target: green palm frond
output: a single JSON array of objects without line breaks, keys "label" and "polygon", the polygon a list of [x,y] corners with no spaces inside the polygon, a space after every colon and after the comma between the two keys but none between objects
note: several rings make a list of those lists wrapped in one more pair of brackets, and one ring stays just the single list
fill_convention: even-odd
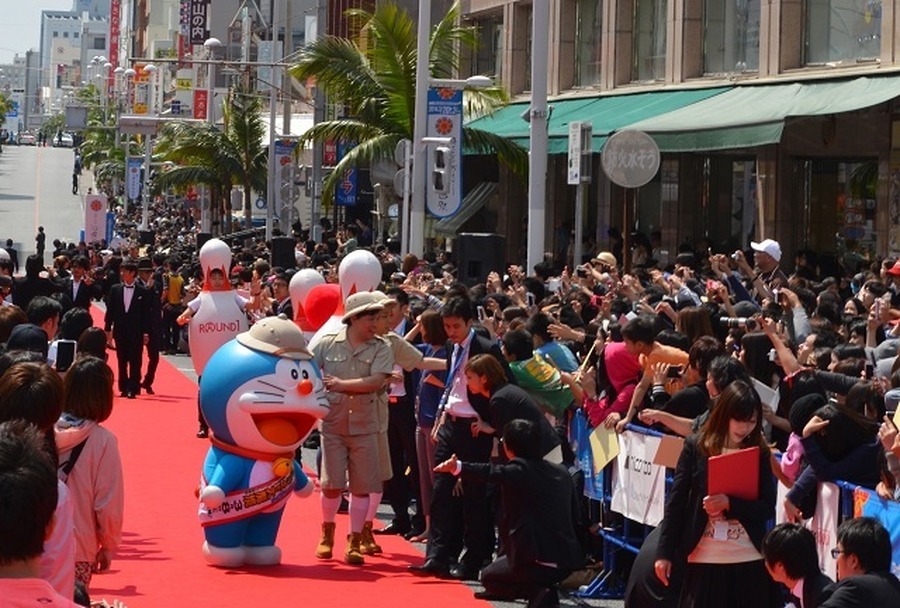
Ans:
[{"label": "green palm frond", "polygon": [[[358,142],[357,146],[341,160],[333,173],[325,180],[322,200],[327,204],[333,200],[335,186],[348,168],[366,166],[374,160],[389,158],[399,139],[412,139],[415,110],[415,81],[417,58],[417,37],[416,24],[406,11],[393,2],[379,2],[371,12],[359,9],[348,10],[345,15],[361,24],[359,40],[324,37],[306,46],[289,72],[300,80],[312,80],[325,92],[332,103],[340,103],[345,109],[346,117],[317,124],[303,136],[301,143],[333,141]],[[458,1],[440,20],[431,32],[428,65],[432,76],[446,78],[458,74],[463,50],[476,48],[477,36],[474,28],[460,25],[460,6]],[[527,172],[527,153],[516,144],[490,133],[465,131],[466,145],[477,150],[495,154],[518,173]],[[500,87],[464,91],[464,114],[467,119],[487,115],[508,104],[508,97]]]}]

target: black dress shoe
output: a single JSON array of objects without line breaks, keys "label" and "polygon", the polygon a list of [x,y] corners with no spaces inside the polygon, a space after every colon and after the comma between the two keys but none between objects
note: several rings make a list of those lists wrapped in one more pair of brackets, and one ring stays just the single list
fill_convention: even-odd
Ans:
[{"label": "black dress shoe", "polygon": [[149,395],[154,395],[155,393],[151,386],[149,385],[144,385],[143,387],[145,392]]},{"label": "black dress shoe", "polygon": [[412,527],[411,529],[402,535],[404,539],[409,540],[423,533],[424,529],[419,527]]},{"label": "black dress shoe", "polygon": [[560,605],[557,592],[555,588],[544,588],[529,599],[526,608],[559,608]]},{"label": "black dress shoe", "polygon": [[413,574],[421,576],[433,576],[439,578],[448,578],[450,575],[450,571],[449,566],[434,559],[427,559],[422,565],[416,566],[409,566],[408,570]]},{"label": "black dress shoe", "polygon": [[463,564],[459,564],[451,569],[450,572],[451,577],[458,580],[469,581],[479,581],[479,569]]},{"label": "black dress shoe", "polygon": [[372,530],[375,535],[404,535],[410,531],[410,527],[408,524],[405,526],[401,525],[396,522],[392,522],[381,529]]},{"label": "black dress shoe", "polygon": [[203,439],[208,438],[208,428],[201,427],[198,431],[196,435],[197,438],[199,438]]},{"label": "black dress shoe", "polygon": [[134,399],[136,398],[136,394],[133,392],[130,391],[126,393],[126,398],[130,399]]},{"label": "black dress shoe", "polygon": [[474,598],[476,599],[490,601],[500,601],[509,602],[514,601],[519,598],[513,596],[505,595],[487,591],[479,591],[474,593]]}]

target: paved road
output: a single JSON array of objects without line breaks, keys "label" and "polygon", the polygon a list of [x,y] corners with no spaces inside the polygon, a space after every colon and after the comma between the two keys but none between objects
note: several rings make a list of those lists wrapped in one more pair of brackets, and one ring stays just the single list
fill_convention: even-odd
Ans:
[{"label": "paved road", "polygon": [[[37,232],[37,227],[43,225],[47,236],[47,251],[45,255],[45,265],[50,263],[49,255],[52,251],[52,241],[57,238],[66,241],[77,240],[83,227],[83,214],[82,197],[71,194],[71,178],[74,160],[74,150],[66,148],[41,148],[29,146],[4,146],[0,159],[0,244],[12,238],[19,252],[20,266],[24,265],[25,258],[35,252],[34,236]],[[81,190],[86,191],[87,183]]]}]

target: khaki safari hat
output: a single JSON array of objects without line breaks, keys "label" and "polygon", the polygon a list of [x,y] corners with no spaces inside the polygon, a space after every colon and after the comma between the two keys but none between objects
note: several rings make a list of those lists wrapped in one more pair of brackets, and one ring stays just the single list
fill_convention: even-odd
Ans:
[{"label": "khaki safari hat", "polygon": [[345,313],[342,319],[342,323],[347,323],[347,321],[360,314],[368,312],[376,312],[381,311],[384,307],[383,301],[385,297],[384,294],[379,295],[374,292],[361,292],[350,295],[347,299],[345,306]]},{"label": "khaki safari hat", "polygon": [[295,360],[311,360],[312,355],[307,348],[307,343],[302,331],[294,322],[287,319],[283,314],[278,317],[267,317],[255,323],[248,331],[237,335],[236,340],[241,344],[253,350]]}]

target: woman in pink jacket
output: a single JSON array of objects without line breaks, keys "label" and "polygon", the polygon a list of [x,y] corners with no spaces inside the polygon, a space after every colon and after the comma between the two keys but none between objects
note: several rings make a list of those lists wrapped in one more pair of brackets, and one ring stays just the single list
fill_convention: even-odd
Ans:
[{"label": "woman in pink jacket", "polygon": [[64,383],[64,412],[55,426],[56,440],[59,453],[59,476],[68,486],[74,507],[76,547],[75,560],[76,579],[88,587],[93,572],[100,572],[109,569],[113,554],[121,539],[124,504],[123,474],[116,437],[101,425],[111,414],[113,402],[113,372],[105,362],[95,357],[85,357],[77,359],[67,372]]}]

